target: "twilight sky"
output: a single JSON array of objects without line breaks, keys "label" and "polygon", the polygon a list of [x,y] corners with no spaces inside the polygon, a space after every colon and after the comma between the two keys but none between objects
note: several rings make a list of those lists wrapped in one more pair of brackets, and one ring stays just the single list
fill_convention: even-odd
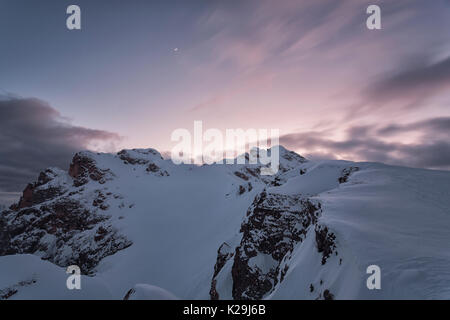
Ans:
[{"label": "twilight sky", "polygon": [[[193,120],[202,120],[205,128],[230,128],[281,129],[281,144],[311,158],[335,158],[376,161],[425,168],[450,169],[450,0],[394,0],[389,1],[363,0],[223,0],[105,1],[63,0],[45,1],[0,0],[0,200],[13,197],[43,168],[56,165],[66,169],[74,152],[87,148],[110,151],[122,148],[149,147],[168,152],[174,144],[170,139],[172,131],[180,127],[193,131]],[[71,3],[81,6],[82,31],[69,31],[66,27],[66,9]],[[382,30],[367,30],[366,25],[366,7],[377,3],[382,9]]]}]

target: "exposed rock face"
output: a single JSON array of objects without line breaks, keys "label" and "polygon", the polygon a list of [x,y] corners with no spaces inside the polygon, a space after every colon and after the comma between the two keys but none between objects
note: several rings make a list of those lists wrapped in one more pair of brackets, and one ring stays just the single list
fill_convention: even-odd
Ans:
[{"label": "exposed rock face", "polygon": [[[296,197],[263,193],[254,200],[254,202],[247,212],[247,219],[242,225],[240,230],[243,234],[240,245],[236,250],[232,271],[233,281],[233,299],[260,299],[272,289],[281,279],[286,271],[283,268],[282,262],[292,251],[295,244],[303,239],[307,229],[316,219],[320,208],[308,200]],[[265,260],[263,264],[271,265],[268,269],[259,265],[259,261],[262,256]]]},{"label": "exposed rock face", "polygon": [[[263,164],[259,162],[260,156],[257,149],[250,150],[250,153],[254,153],[253,158],[257,159],[257,163],[252,163],[250,159],[250,154],[246,152],[243,156],[245,163],[235,170],[233,171],[233,175],[240,179],[240,183],[245,182],[244,184],[240,184],[237,189],[237,194],[241,195],[252,190],[254,185],[262,183],[269,187],[280,186],[287,182],[289,178],[298,175],[298,167],[309,161],[295,152],[289,151],[282,147],[279,147],[279,161],[278,171],[272,175],[262,175],[262,169],[270,167],[270,164]],[[270,151],[267,153],[270,155]]]},{"label": "exposed rock face", "polygon": [[322,265],[324,265],[329,257],[333,253],[336,248],[336,237],[333,233],[329,232],[328,228],[323,226],[317,225],[315,228],[316,242],[319,253],[322,253]]},{"label": "exposed rock face", "polygon": [[98,209],[104,211],[108,209],[108,197],[99,190],[94,192],[95,198],[90,207],[78,199],[79,194],[90,179],[96,182],[106,181],[106,175],[111,173],[107,170],[98,169],[94,159],[90,158],[87,153],[80,153],[75,155],[70,168],[70,176],[60,169],[48,169],[40,174],[37,181],[27,186],[18,204],[11,206],[10,210],[3,211],[0,216],[0,255],[19,254],[29,253],[35,254],[60,266],[65,267],[74,264],[79,266],[83,273],[90,274],[101,259],[133,244],[112,226],[109,215],[105,213],[99,213]]},{"label": "exposed rock face", "polygon": [[233,253],[234,248],[229,245],[228,243],[224,242],[219,248],[218,250],[216,263],[214,267],[214,271],[213,278],[211,284],[210,294],[211,300],[217,300],[219,299],[219,295],[216,289],[216,280],[215,278],[219,273],[227,262],[229,260],[234,256],[234,251]]},{"label": "exposed rock face", "polygon": [[235,171],[234,174],[238,177],[246,181],[250,180],[249,179],[249,177],[243,173],[238,171]]},{"label": "exposed rock face", "polygon": [[169,176],[169,174],[166,170],[162,170],[160,167],[153,163],[151,163],[147,166],[146,170],[147,172],[156,174],[160,176]]},{"label": "exposed rock face", "polygon": [[137,158],[132,157],[132,156],[128,150],[123,150],[117,153],[119,155],[120,159],[124,161],[125,164],[133,164],[131,165],[139,164],[144,165],[148,163],[149,162],[147,159]]},{"label": "exposed rock face", "polygon": [[295,196],[263,192],[254,199],[248,211],[240,230],[242,236],[239,244],[233,249],[226,242],[219,248],[217,259],[212,280],[210,293],[211,299],[220,299],[216,286],[219,273],[223,270],[226,263],[232,263],[231,274],[233,282],[232,295],[233,299],[261,299],[275,289],[276,285],[284,280],[285,275],[289,268],[289,262],[295,246],[304,240],[309,229],[315,226],[318,246],[318,251],[323,253],[325,261],[335,248],[334,237],[326,227],[319,226],[317,221],[321,211],[321,206],[318,202],[299,195]]},{"label": "exposed rock face", "polygon": [[167,171],[162,169],[158,166],[158,162],[163,161],[163,158],[159,152],[153,149],[134,149],[130,150],[122,150],[117,154],[121,160],[123,160],[124,164],[137,165],[145,166],[145,172],[158,176],[168,176],[170,175]]},{"label": "exposed rock face", "polygon": [[359,168],[357,167],[350,167],[342,170],[342,174],[339,178],[338,180],[340,184],[347,182],[350,175],[354,173],[355,172],[359,171]]},{"label": "exposed rock face", "polygon": [[89,157],[89,153],[85,152],[80,152],[75,155],[70,166],[69,171],[69,175],[74,179],[73,183],[75,187],[79,187],[87,183],[90,179],[98,182],[103,185],[106,182],[108,173],[110,173],[108,169],[104,170],[98,168],[95,160],[91,157]]},{"label": "exposed rock face", "polygon": [[98,191],[96,192],[97,196],[93,201],[92,205],[101,209],[102,210],[107,210],[109,206],[108,206],[106,201],[107,199],[105,195],[100,191]]},{"label": "exposed rock face", "polygon": [[48,169],[42,172],[41,172],[36,182],[27,185],[23,192],[23,194],[18,204],[12,206],[11,209],[16,210],[32,206],[41,203],[58,196],[62,194],[63,192],[62,188],[53,186],[49,186],[45,188],[39,188],[54,179],[54,177],[58,175],[57,169]]},{"label": "exposed rock face", "polygon": [[0,255],[29,253],[38,255],[45,259],[63,267],[73,264],[78,265],[84,273],[90,273],[102,258],[130,246],[131,242],[121,235],[108,222],[108,216],[91,212],[78,202],[67,198],[63,198],[54,202],[50,202],[38,207],[26,208],[16,211],[6,211],[3,215],[3,231],[4,245],[0,247]]},{"label": "exposed rock face", "polygon": [[120,157],[121,161],[122,160],[128,164],[140,164],[144,165],[148,163],[149,163],[149,158],[155,158],[153,159],[163,160],[163,158],[157,150],[149,148],[151,149],[138,149],[126,150],[122,150],[116,154]]}]

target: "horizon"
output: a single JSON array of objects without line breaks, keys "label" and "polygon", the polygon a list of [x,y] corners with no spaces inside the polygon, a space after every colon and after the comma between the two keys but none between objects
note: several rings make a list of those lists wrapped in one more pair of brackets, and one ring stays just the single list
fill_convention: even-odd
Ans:
[{"label": "horizon", "polygon": [[[225,165],[231,164],[225,160],[230,160],[237,161],[239,157],[248,154],[252,149],[263,150],[270,150],[275,147],[280,147],[289,152],[293,152],[302,157],[307,161],[311,161],[319,163],[323,162],[336,160],[355,163],[355,164],[362,163],[376,163],[396,167],[396,165],[390,165],[382,162],[364,161],[360,161],[358,162],[344,159],[308,158],[294,151],[287,148],[280,144],[270,147],[264,148],[254,147],[249,150],[247,145],[245,153],[239,154],[237,150],[233,150],[235,157],[231,158],[226,157],[226,151],[223,151],[223,157],[212,163],[208,163],[204,162],[200,163],[195,162],[194,158],[190,158],[190,163],[180,163],[183,165],[188,165],[200,167],[220,164]],[[23,194],[23,191],[17,192],[0,192],[0,210],[2,205],[6,208],[14,204],[17,204]],[[149,150],[156,150],[164,160],[169,160],[173,162],[173,159],[169,153],[160,151],[154,148],[148,147],[150,148],[140,148],[122,149],[115,151],[105,152],[100,152],[89,150],[81,150],[73,155],[74,157],[77,153],[86,152],[92,152],[98,154],[103,154],[116,155],[122,151]],[[450,170],[434,169],[400,166],[405,168],[429,170],[434,171],[450,171]],[[68,173],[71,161],[70,161],[67,164],[66,168],[56,167]],[[27,182],[24,188],[29,184],[34,182],[38,177],[38,173],[34,178]],[[41,170],[42,171],[53,167],[48,167]],[[247,159],[245,163],[247,163]]]}]

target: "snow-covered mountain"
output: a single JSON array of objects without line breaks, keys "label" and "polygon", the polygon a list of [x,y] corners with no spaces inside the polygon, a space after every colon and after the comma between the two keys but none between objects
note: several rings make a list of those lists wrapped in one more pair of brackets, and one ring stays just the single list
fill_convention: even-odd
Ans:
[{"label": "snow-covered mountain", "polygon": [[[376,163],[358,163],[346,161],[310,161],[280,146],[280,170],[275,176],[261,176],[261,165],[176,165],[165,159],[154,149],[124,150],[116,154],[81,152],[75,155],[68,171],[50,168],[41,173],[35,182],[27,186],[20,201],[0,214],[0,299],[137,299],[141,298],[240,299],[450,299],[450,172],[397,167]],[[81,290],[68,290],[66,286],[66,268],[70,265],[79,265],[82,271]],[[366,283],[369,276],[366,271],[369,265],[378,265],[381,271],[381,290],[368,290]]]}]

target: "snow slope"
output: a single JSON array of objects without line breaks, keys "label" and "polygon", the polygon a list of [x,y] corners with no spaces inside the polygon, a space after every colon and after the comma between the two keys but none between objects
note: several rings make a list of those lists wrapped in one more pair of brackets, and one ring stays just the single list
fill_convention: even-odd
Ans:
[{"label": "snow slope", "polygon": [[[45,299],[50,298],[105,298],[122,299],[133,287],[135,292],[130,298],[177,297],[183,299],[235,298],[244,291],[247,297],[275,299],[320,299],[332,297],[336,299],[450,299],[450,172],[395,167],[374,163],[357,163],[345,161],[309,161],[280,147],[281,167],[276,177],[259,176],[258,165],[213,165],[209,166],[177,165],[165,159],[154,149],[126,150],[114,155],[84,152],[74,159],[69,173],[54,169],[50,180],[35,184],[16,207],[3,213],[4,220],[3,255],[0,259],[0,291],[16,286],[18,291],[9,298]],[[41,217],[52,213],[56,204],[65,203],[69,200],[96,218],[81,229],[77,225],[66,229],[62,223],[46,229],[47,222],[37,223]],[[64,267],[78,261],[84,262],[83,290],[66,290],[65,283],[67,277]],[[381,267],[381,290],[368,290],[366,286],[366,268],[373,264]],[[241,287],[253,277],[260,277],[261,288]],[[275,240],[271,230],[281,231],[288,227],[284,239]],[[31,225],[34,229],[18,235],[18,223]],[[236,254],[248,247],[256,248],[249,256]],[[263,207],[254,201],[266,194],[267,203]],[[34,241],[23,247],[17,239],[30,239]],[[263,228],[259,224],[261,210],[268,213],[262,218]],[[35,274],[38,280],[28,284]],[[70,240],[63,238],[64,233],[71,236]],[[275,243],[272,248],[264,243]]]},{"label": "snow slope", "polygon": [[33,255],[9,255],[0,257],[0,264],[1,268],[0,277],[0,296],[4,299],[7,297],[14,300],[33,299],[74,300],[72,299],[111,299],[112,295],[103,283],[94,277],[81,276],[81,290],[71,290],[67,289],[66,282],[68,275],[64,269]]}]

